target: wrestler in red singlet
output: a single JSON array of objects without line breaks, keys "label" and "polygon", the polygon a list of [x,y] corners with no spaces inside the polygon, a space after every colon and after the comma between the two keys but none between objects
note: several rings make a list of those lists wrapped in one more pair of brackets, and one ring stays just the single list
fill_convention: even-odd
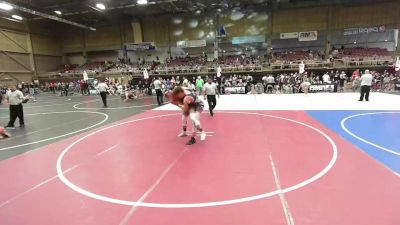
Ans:
[{"label": "wrestler in red singlet", "polygon": [[182,118],[183,122],[183,132],[178,136],[182,137],[186,136],[187,124],[187,118],[189,117],[193,123],[193,132],[191,138],[187,143],[187,145],[191,145],[197,142],[195,138],[197,132],[200,132],[200,139],[203,140],[207,137],[201,126],[200,117],[202,109],[203,111],[204,106],[203,102],[193,93],[180,87],[175,87],[171,94],[171,103],[177,106],[182,109],[183,114]]}]

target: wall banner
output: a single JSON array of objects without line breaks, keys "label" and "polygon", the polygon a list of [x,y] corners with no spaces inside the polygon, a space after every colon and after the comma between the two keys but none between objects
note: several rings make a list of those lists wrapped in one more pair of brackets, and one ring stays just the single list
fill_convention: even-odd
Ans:
[{"label": "wall banner", "polygon": [[361,34],[370,33],[376,33],[385,32],[386,29],[385,26],[377,26],[375,27],[357,28],[352,28],[344,29],[344,33],[343,33],[345,36]]},{"label": "wall banner", "polygon": [[128,51],[140,51],[155,50],[156,48],[155,43],[153,42],[145,42],[141,43],[126,43],[125,46],[125,50]]},{"label": "wall banner", "polygon": [[280,35],[280,39],[297,39],[299,37],[299,33],[297,32],[293,32],[289,33],[281,33]]},{"label": "wall banner", "polygon": [[318,38],[318,32],[316,31],[308,31],[306,32],[299,32],[299,41],[316,41]]}]

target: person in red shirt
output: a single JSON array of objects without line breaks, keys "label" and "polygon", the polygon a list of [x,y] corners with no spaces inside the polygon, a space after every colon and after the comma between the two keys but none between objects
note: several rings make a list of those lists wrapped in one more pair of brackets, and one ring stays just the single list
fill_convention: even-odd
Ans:
[{"label": "person in red shirt", "polygon": [[358,69],[354,71],[352,75],[352,79],[353,81],[356,77],[360,77],[360,70]]}]

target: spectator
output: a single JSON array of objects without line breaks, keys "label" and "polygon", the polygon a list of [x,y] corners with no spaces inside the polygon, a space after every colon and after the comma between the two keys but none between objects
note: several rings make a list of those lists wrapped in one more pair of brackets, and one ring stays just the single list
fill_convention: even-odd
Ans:
[{"label": "spectator", "polygon": [[204,80],[200,77],[202,76],[198,76],[197,80],[196,81],[196,88],[199,96],[201,93],[202,93],[204,84]]},{"label": "spectator", "polygon": [[322,77],[323,83],[326,84],[331,84],[330,75],[327,73],[325,73]]}]

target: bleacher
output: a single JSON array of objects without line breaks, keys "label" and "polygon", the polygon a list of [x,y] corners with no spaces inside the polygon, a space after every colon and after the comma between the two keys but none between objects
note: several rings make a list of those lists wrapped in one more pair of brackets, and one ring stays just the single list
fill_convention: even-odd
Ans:
[{"label": "bleacher", "polygon": [[73,72],[78,73],[82,73],[80,72],[86,71],[88,73],[92,73],[103,72],[105,70],[106,66],[105,62],[90,62],[92,63],[87,63],[74,69]]},{"label": "bleacher", "polygon": [[377,48],[363,48],[359,47],[357,48],[347,48],[338,50],[338,54],[334,56],[337,62],[342,62],[344,67],[359,66],[377,66],[393,64],[394,60],[390,53],[387,49]]},{"label": "bleacher", "polygon": [[66,64],[62,65],[58,68],[54,71],[56,72],[61,73],[69,73],[67,72],[72,71],[78,67],[80,65],[74,64]]},{"label": "bleacher", "polygon": [[192,57],[188,56],[184,57],[169,58],[163,63],[153,61],[149,62],[128,63],[118,62],[95,62],[87,63],[81,66],[67,64],[61,66],[54,72],[46,74],[48,76],[53,76],[57,75],[66,76],[72,75],[81,76],[84,70],[91,75],[98,73],[111,74],[115,74],[130,73],[137,76],[143,75],[143,70],[146,68],[150,75],[186,74],[211,73],[215,73],[219,65],[224,72],[256,72],[280,70],[298,70],[299,63],[305,63],[307,69],[315,69],[367,67],[373,68],[375,66],[386,66],[393,65],[395,59],[390,55],[393,54],[386,49],[380,48],[345,48],[343,49],[333,49],[331,58],[323,59],[323,50],[290,50],[275,52],[270,56],[270,61],[261,56],[229,55],[220,57],[212,62],[207,62],[205,58],[200,56]]}]

